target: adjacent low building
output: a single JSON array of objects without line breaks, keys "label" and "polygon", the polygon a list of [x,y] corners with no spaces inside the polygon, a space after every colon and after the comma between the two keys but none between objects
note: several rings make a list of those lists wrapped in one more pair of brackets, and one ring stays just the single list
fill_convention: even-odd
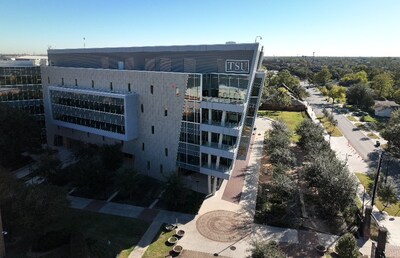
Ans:
[{"label": "adjacent low building", "polygon": [[40,65],[45,65],[48,57],[38,56],[31,57],[27,56],[22,58],[17,57],[12,60],[0,60],[0,102],[10,106],[27,112],[35,117],[39,123],[42,129],[41,137],[44,143],[46,138],[45,133],[45,127],[42,89]]},{"label": "adjacent low building", "polygon": [[205,182],[205,191],[214,192],[223,180],[229,180],[236,158],[245,158],[249,146],[266,72],[260,70],[263,57],[263,48],[259,43],[244,44],[146,47],[48,50],[49,66],[42,69],[44,104],[46,119],[47,140],[49,145],[70,147],[83,142],[102,144],[122,143],[127,163],[137,171],[159,179],[164,179],[166,174],[178,172],[193,182]]},{"label": "adjacent low building", "polygon": [[400,107],[400,105],[393,101],[390,101],[387,100],[383,101],[375,101],[374,109],[375,111],[375,116],[386,117],[391,117],[391,113],[394,111],[399,109]]}]

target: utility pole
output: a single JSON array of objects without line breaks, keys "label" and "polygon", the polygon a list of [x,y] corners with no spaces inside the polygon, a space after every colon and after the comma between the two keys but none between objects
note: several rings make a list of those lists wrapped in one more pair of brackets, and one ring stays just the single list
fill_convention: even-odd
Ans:
[{"label": "utility pole", "polygon": [[375,200],[377,187],[379,179],[380,171],[382,161],[383,153],[384,155],[383,151],[381,151],[379,157],[377,172],[375,177],[373,190],[371,202],[371,206],[373,207]]},{"label": "utility pole", "polygon": [[0,258],[4,258],[5,256],[5,250],[4,235],[5,231],[4,233],[3,228],[1,214],[1,207],[0,210]]}]

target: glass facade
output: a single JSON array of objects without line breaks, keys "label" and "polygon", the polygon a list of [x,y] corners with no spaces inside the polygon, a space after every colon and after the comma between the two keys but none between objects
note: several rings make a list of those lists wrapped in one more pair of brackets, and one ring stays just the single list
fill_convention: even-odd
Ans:
[{"label": "glass facade", "polygon": [[227,103],[238,104],[243,104],[246,99],[247,90],[249,82],[249,75],[220,74],[204,74],[203,77],[203,87],[202,92],[203,100],[208,101]]},{"label": "glass facade", "polygon": [[30,114],[35,116],[42,129],[41,136],[43,142],[46,138],[45,124],[42,87],[40,66],[25,66],[23,67],[0,67],[0,101],[9,105],[14,108],[26,111]]},{"label": "glass facade", "polygon": [[50,95],[53,119],[61,121],[98,129],[121,134],[125,134],[125,122],[124,99],[115,97],[96,95],[87,93],[50,90]]},{"label": "glass facade", "polygon": [[200,74],[189,74],[183,107],[181,127],[177,160],[177,165],[180,169],[198,172],[200,171],[200,122],[201,124],[200,115],[200,111],[201,91],[202,83]]}]

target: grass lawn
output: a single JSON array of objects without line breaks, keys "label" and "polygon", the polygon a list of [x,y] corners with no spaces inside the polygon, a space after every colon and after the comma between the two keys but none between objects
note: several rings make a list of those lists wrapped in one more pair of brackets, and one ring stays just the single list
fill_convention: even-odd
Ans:
[{"label": "grass lawn", "polygon": [[165,226],[167,224],[163,224],[159,230],[159,231],[153,240],[152,244],[150,245],[142,257],[143,258],[163,258],[167,256],[171,250],[172,250],[173,246],[168,246],[166,243],[169,237],[173,236],[176,232],[175,230],[171,231],[170,232],[166,231]]},{"label": "grass lawn", "polygon": [[328,133],[331,133],[331,136],[334,137],[338,137],[342,136],[342,134],[339,129],[335,126],[332,125],[326,118],[322,117],[318,117],[318,118],[321,122]]},{"label": "grass lawn", "polygon": [[366,131],[370,131],[369,130],[363,123],[357,122],[356,121],[355,125],[358,129]]},{"label": "grass lawn", "polygon": [[353,122],[358,122],[358,120],[353,116],[349,115],[348,114],[347,119]]},{"label": "grass lawn", "polygon": [[148,223],[141,220],[111,215],[97,213],[93,212],[74,209],[70,209],[65,219],[60,224],[69,229],[73,229],[81,231],[85,237],[91,239],[93,244],[91,250],[95,249],[95,253],[101,255],[98,257],[109,257],[110,253],[114,257],[118,254],[122,254],[118,257],[127,257],[138,242],[147,229],[149,225]]},{"label": "grass lawn", "polygon": [[372,133],[369,133],[366,135],[372,139],[380,139],[376,134]]},{"label": "grass lawn", "polygon": [[[399,200],[396,204],[391,205],[386,208],[385,209],[384,204],[379,197],[375,199],[375,204],[379,210],[387,212],[389,215],[394,216],[400,216],[400,204]],[[359,179],[362,185],[366,188],[369,193],[371,196],[371,192],[367,189],[372,189],[374,179],[369,176],[363,173],[356,173],[357,178]]]},{"label": "grass lawn", "polygon": [[376,119],[369,115],[365,115],[367,116],[363,116],[362,119],[361,117],[362,121],[366,122],[375,123],[375,125],[378,121]]},{"label": "grass lawn", "polygon": [[295,134],[295,130],[298,125],[305,119],[308,119],[307,115],[303,112],[280,111],[261,110],[257,112],[259,116],[265,116],[275,120],[280,120],[287,124],[288,127],[293,134],[291,138],[292,142],[298,142],[299,140],[299,136]]}]

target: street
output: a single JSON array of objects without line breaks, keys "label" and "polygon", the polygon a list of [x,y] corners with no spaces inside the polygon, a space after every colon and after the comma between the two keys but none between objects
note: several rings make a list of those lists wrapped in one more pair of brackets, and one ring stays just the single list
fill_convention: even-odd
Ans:
[{"label": "street", "polygon": [[347,140],[350,145],[355,149],[364,160],[371,163],[375,162],[378,158],[378,151],[379,149],[375,147],[374,142],[366,136],[354,125],[346,118],[345,114],[340,114],[336,108],[326,101],[324,96],[315,88],[311,88],[306,90],[310,95],[306,100],[312,107],[314,111],[317,116],[321,115],[323,108],[333,111],[332,113],[338,122],[338,127]]}]

